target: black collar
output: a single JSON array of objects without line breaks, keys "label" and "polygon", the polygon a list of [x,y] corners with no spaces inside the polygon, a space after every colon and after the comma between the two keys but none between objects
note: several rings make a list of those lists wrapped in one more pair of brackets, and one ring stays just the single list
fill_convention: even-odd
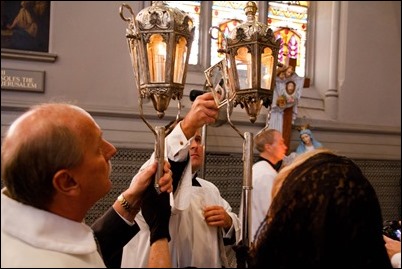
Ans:
[{"label": "black collar", "polygon": [[201,186],[197,179],[196,179],[198,175],[197,174],[196,172],[193,176],[192,181],[192,186],[196,186],[201,187]]}]

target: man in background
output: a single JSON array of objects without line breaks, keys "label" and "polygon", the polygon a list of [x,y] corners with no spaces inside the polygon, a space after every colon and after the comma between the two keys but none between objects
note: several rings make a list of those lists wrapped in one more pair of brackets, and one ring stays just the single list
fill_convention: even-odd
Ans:
[{"label": "man in background", "polygon": [[[171,238],[169,245],[173,267],[188,267],[213,268],[229,267],[226,252],[231,244],[235,243],[240,237],[240,222],[236,215],[232,212],[229,204],[220,196],[220,192],[215,185],[196,176],[196,171],[201,167],[204,158],[203,147],[201,143],[200,129],[207,121],[194,121],[201,114],[194,109],[195,115],[191,112],[178,124],[181,128],[176,127],[166,138],[166,146],[169,159],[176,155],[174,148],[177,144],[187,144],[186,151],[180,151],[184,158],[190,158],[190,162],[183,173],[176,173],[173,169],[174,201],[169,227]],[[149,233],[140,212],[136,217],[136,222],[141,226],[141,232],[130,241],[124,248],[123,254],[122,267],[146,267],[149,253]],[[216,117],[218,111],[212,93],[204,93],[196,98],[191,109],[200,107],[201,102],[213,109]],[[193,119],[191,137],[186,136],[189,140],[180,139],[180,129],[186,130],[190,119]],[[201,113],[206,109],[200,109]]]}]

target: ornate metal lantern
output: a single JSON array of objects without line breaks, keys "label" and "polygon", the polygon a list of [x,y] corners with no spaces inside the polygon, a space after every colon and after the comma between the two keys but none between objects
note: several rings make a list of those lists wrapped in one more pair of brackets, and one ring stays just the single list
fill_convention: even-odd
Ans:
[{"label": "ornate metal lantern", "polygon": [[251,122],[255,122],[262,106],[269,107],[272,102],[273,92],[275,85],[275,78],[277,61],[280,44],[280,40],[276,40],[273,31],[266,25],[255,20],[256,18],[257,7],[255,2],[249,1],[244,9],[247,16],[247,21],[234,28],[230,33],[226,41],[226,55],[228,62],[229,77],[231,86],[237,94],[234,103],[234,107],[238,104],[246,109]]},{"label": "ornate metal lantern", "polygon": [[[134,14],[130,6],[126,4],[122,4],[120,8],[120,15],[123,20],[129,22],[126,35],[135,76],[141,99],[151,99],[159,118],[163,118],[164,112],[169,105],[171,99],[181,99],[183,94],[184,86],[186,79],[187,69],[191,46],[194,34],[194,29],[193,20],[185,13],[179,9],[170,7],[163,1],[156,1],[150,6],[140,11],[134,19]],[[127,8],[132,15],[132,18],[126,18],[123,14],[123,8]]]},{"label": "ornate metal lantern", "polygon": [[[207,79],[207,86],[213,93],[218,104],[233,103],[233,107],[240,103],[241,108],[245,108],[251,122],[254,123],[263,105],[268,108],[271,105],[275,86],[276,67],[278,62],[278,54],[280,46],[280,39],[276,40],[273,32],[268,26],[256,21],[255,16],[258,8],[254,2],[248,2],[244,10],[247,16],[247,21],[237,26],[231,31],[226,39],[225,47],[219,51],[225,53],[226,57],[225,61],[208,69],[204,72]],[[244,252],[243,246],[251,247],[250,233],[251,223],[251,211],[253,148],[253,134],[249,132],[241,133],[230,120],[230,110],[231,106],[227,105],[227,118],[229,125],[244,139],[243,148],[243,169],[242,206],[243,221],[242,226],[242,239],[237,249]],[[220,90],[222,87],[218,87],[214,79],[216,70],[219,70],[223,79],[223,86],[224,91]],[[244,258],[237,259],[239,267],[245,267],[246,262]],[[210,31],[213,40],[217,38],[212,35],[213,26]],[[241,253],[238,257],[244,257]],[[220,29],[215,27],[221,33]]]}]

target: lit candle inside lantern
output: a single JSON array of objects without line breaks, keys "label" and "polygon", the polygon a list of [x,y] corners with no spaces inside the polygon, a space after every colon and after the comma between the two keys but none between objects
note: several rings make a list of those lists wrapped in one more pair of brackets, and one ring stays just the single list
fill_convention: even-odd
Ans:
[{"label": "lit candle inside lantern", "polygon": [[166,44],[162,42],[157,45],[155,61],[155,81],[158,82],[164,82],[165,80],[165,75],[166,55]]}]

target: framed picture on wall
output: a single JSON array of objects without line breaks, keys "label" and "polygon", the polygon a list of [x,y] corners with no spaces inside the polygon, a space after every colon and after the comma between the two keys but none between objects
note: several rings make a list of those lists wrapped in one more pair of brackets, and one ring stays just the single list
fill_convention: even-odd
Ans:
[{"label": "framed picture on wall", "polygon": [[49,38],[50,16],[50,5],[51,1],[1,1],[1,40],[2,58],[3,56],[3,51],[10,53],[11,52],[23,55],[36,52],[41,53],[49,53]]}]

